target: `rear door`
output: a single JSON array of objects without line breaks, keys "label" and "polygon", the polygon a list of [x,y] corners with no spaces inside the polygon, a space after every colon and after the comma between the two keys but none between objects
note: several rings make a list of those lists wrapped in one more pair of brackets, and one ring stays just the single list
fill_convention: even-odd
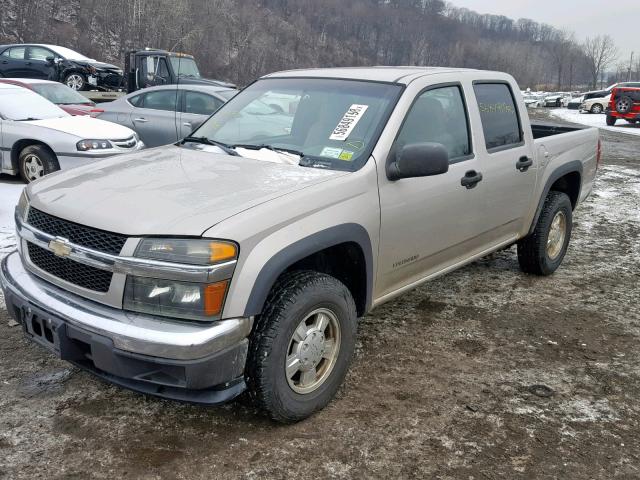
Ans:
[{"label": "rear door", "polygon": [[55,53],[46,48],[37,46],[32,46],[27,48],[25,56],[25,67],[30,78],[45,79],[49,78],[49,74],[52,66],[47,65],[46,57],[55,57]]},{"label": "rear door", "polygon": [[[391,156],[396,155],[404,146],[417,143],[432,142],[443,144],[449,153],[449,169],[447,173],[428,177],[408,178],[392,181],[386,177],[384,165],[379,165],[379,186],[381,217],[381,227],[378,272],[376,286],[376,297],[383,298],[467,258],[480,247],[477,237],[486,189],[482,180],[467,187],[461,182],[464,176],[479,179],[480,161],[474,153],[470,124],[463,87],[455,82],[427,87],[418,93],[408,111],[390,151]],[[428,79],[419,81],[428,85]]]},{"label": "rear door", "polygon": [[183,90],[183,106],[180,118],[180,123],[181,139],[187,136],[198,127],[214,112],[224,103],[221,99],[199,91]]},{"label": "rear door", "polygon": [[151,147],[173,143],[177,141],[179,133],[178,120],[179,122],[179,112],[176,112],[180,91],[175,89],[151,90],[143,93],[139,104],[140,106],[133,109],[131,115],[131,119],[135,130],[139,135],[146,146]]},{"label": "rear door", "polygon": [[479,148],[483,150],[481,157],[481,167],[486,190],[486,207],[483,213],[484,231],[488,243],[498,243],[518,234],[522,227],[522,223],[526,213],[529,209],[536,182],[537,166],[531,149],[532,143],[531,135],[526,136],[524,130],[518,107],[511,86],[505,81],[476,81],[474,85],[475,101],[477,102],[484,141]]},{"label": "rear door", "polygon": [[17,47],[12,47],[4,51],[0,57],[0,72],[6,77],[29,78],[25,57],[26,53],[26,46],[19,46]]}]

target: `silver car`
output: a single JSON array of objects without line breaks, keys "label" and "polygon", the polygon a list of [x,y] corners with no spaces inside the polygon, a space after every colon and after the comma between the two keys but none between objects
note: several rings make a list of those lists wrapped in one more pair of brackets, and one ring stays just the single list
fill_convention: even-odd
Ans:
[{"label": "silver car", "polygon": [[146,146],[151,147],[173,143],[187,136],[214,112],[237,93],[237,89],[213,86],[183,85],[168,85],[149,88],[129,94],[115,101],[103,104],[104,113],[98,114],[99,118],[124,125],[136,131]]},{"label": "silver car", "polygon": [[26,182],[30,182],[54,171],[86,164],[91,161],[118,154],[127,153],[138,150],[144,146],[133,130],[113,123],[85,116],[72,116],[32,90],[14,85],[0,84],[0,172],[14,175],[19,174]]}]

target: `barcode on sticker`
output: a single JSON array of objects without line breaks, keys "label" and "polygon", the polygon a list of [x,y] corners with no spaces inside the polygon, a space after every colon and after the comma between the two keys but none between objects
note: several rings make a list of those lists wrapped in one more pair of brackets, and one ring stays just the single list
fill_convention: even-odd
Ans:
[{"label": "barcode on sticker", "polygon": [[366,111],[369,105],[352,104],[349,108],[333,131],[329,139],[334,140],[342,141],[346,140]]}]

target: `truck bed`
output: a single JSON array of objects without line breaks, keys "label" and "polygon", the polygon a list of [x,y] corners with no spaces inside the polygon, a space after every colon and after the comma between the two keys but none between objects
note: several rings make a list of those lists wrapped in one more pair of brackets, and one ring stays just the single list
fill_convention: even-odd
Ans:
[{"label": "truck bed", "polygon": [[536,139],[567,133],[583,130],[586,127],[575,127],[562,125],[558,125],[549,123],[532,123],[531,126],[534,139]]}]

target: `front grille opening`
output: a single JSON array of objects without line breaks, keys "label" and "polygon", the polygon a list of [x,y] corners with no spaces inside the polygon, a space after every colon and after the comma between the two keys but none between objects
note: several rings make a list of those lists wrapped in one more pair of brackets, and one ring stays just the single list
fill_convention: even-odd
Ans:
[{"label": "front grille opening", "polygon": [[80,287],[102,293],[106,293],[109,289],[113,273],[85,265],[84,265],[68,259],[59,257],[47,250],[29,242],[27,246],[30,260],[35,266],[48,273],[56,277]]},{"label": "front grille opening", "polygon": [[48,342],[49,341],[50,343],[54,343],[53,334],[52,330],[46,325],[43,325],[44,331],[44,336]]},{"label": "front grille opening", "polygon": [[109,232],[85,226],[49,215],[34,208],[30,207],[28,212],[27,223],[35,228],[51,235],[62,237],[67,239],[72,243],[89,248],[114,255],[118,255],[122,249],[128,237],[125,235]]},{"label": "front grille opening", "polygon": [[34,317],[33,317],[31,322],[32,324],[32,328],[34,333],[40,337],[42,336],[42,331],[41,326],[38,320]]}]

